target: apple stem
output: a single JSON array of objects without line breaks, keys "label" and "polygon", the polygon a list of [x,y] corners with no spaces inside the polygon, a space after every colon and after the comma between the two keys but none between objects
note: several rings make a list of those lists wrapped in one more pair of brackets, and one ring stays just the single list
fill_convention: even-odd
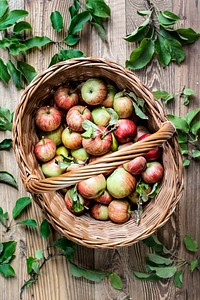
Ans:
[{"label": "apple stem", "polygon": [[116,125],[108,131],[102,134],[101,139],[103,139],[109,134],[116,130],[118,127],[118,125]]},{"label": "apple stem", "polygon": [[46,137],[42,136],[43,145],[45,145],[45,138]]},{"label": "apple stem", "polygon": [[50,107],[51,106],[47,105],[47,114],[50,114]]},{"label": "apple stem", "polygon": [[87,108],[87,106],[85,106],[81,113],[83,116],[83,114]]}]

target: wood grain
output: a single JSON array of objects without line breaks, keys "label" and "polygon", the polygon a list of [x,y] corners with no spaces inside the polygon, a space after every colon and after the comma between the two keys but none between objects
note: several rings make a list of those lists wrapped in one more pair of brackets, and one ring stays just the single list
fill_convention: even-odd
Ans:
[{"label": "wood grain", "polygon": [[[184,278],[184,285],[182,289],[176,289],[170,279],[161,283],[153,283],[135,280],[132,271],[143,271],[145,257],[150,250],[141,242],[136,245],[118,250],[94,250],[79,246],[75,261],[84,267],[95,268],[115,272],[121,275],[123,282],[123,291],[118,291],[111,287],[110,283],[106,280],[100,283],[93,283],[81,278],[73,278],[70,273],[68,263],[61,257],[52,260],[42,269],[40,277],[37,283],[24,292],[23,300],[59,300],[63,299],[72,300],[123,300],[127,299],[142,300],[187,300],[198,300],[200,292],[199,273],[195,272],[191,274],[187,271]],[[103,43],[94,30],[90,25],[86,25],[81,35],[81,41],[76,47],[89,56],[97,56],[116,61],[123,65],[136,45],[123,41],[124,36],[132,31],[143,21],[142,17],[137,15],[136,10],[147,9],[147,1],[141,0],[108,0],[107,2],[111,8],[112,16],[106,25],[107,33],[107,43]],[[179,66],[172,64],[165,69],[161,68],[156,59],[147,67],[136,73],[150,89],[162,89],[175,93],[181,91],[185,85],[196,90],[196,95],[189,107],[185,107],[179,97],[166,107],[166,112],[184,116],[189,110],[200,106],[199,76],[200,70],[199,62],[200,54],[199,50],[200,40],[194,44],[185,48],[186,56],[184,63]],[[174,214],[168,222],[158,233],[158,237],[173,251],[179,256],[192,260],[192,255],[186,253],[182,241],[185,234],[189,234],[200,243],[200,200],[199,191],[200,171],[199,162],[192,162],[190,167],[185,170],[185,189],[184,196]],[[21,226],[13,226],[8,233],[0,226],[0,241],[17,240],[16,258],[12,263],[16,271],[16,278],[8,279],[0,278],[1,286],[1,300],[12,300],[19,299],[19,290],[24,281],[28,279],[26,268],[26,257],[35,255],[36,249],[46,249],[46,243],[37,230],[33,229],[26,229]],[[56,41],[61,41],[67,32],[63,32],[58,34],[52,29],[49,18],[52,11],[59,10],[64,17],[65,29],[69,21],[68,9],[72,2],[63,0],[10,0],[9,4],[12,9],[25,9],[29,11],[29,15],[26,19],[32,24],[34,35],[45,35]],[[16,200],[20,197],[27,195],[21,183],[13,151],[1,151],[0,162],[2,170],[6,170],[14,175],[19,185],[19,191],[0,183],[0,206],[11,215],[12,209]],[[200,32],[200,3],[195,0],[179,0],[175,1],[169,0],[155,0],[151,1],[161,10],[168,9],[181,16],[180,26],[191,27]],[[27,54],[26,61],[34,66],[38,72],[45,70],[48,66],[53,54],[59,51],[56,46],[49,45],[41,49],[35,49]],[[13,112],[18,102],[21,93],[11,83],[7,86],[0,82],[0,105],[9,107]],[[43,219],[42,212],[34,202],[19,219],[32,218],[40,224]],[[0,48],[0,57],[6,60],[8,55]],[[10,137],[10,133],[0,133],[1,139]],[[59,234],[53,231],[53,239],[59,238]],[[79,1],[84,4],[84,0]]]}]

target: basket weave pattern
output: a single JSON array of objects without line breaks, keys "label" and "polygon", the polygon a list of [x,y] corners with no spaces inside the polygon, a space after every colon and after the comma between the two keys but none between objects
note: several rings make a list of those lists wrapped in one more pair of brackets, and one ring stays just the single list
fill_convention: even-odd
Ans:
[{"label": "basket weave pattern", "polygon": [[[13,146],[20,171],[20,175],[25,187],[42,209],[46,217],[55,229],[65,236],[74,241],[85,246],[95,248],[111,248],[124,246],[128,246],[151,235],[156,230],[165,224],[175,209],[177,204],[181,197],[183,189],[183,172],[182,161],[177,140],[174,134],[175,130],[174,126],[168,121],[162,107],[154,98],[152,94],[140,81],[136,75],[116,63],[95,58],[80,58],[78,59],[72,59],[55,65],[36,77],[23,93],[19,104],[14,115],[13,128]],[[35,132],[35,126],[34,117],[37,109],[46,102],[51,92],[58,86],[68,81],[80,82],[92,77],[98,77],[107,79],[115,83],[119,90],[125,89],[133,92],[139,97],[144,99],[146,103],[149,128],[156,133],[143,140],[121,150],[104,156],[85,166],[56,177],[45,178],[33,152],[34,146],[38,139]],[[120,165],[137,156],[141,155],[158,146],[162,146],[163,151],[162,158],[162,162],[165,171],[159,194],[146,206],[141,219],[140,225],[138,227],[133,217],[127,222],[123,224],[116,224],[110,221],[104,222],[95,220],[87,214],[78,217],[69,212],[64,202],[63,197],[57,190],[70,186],[90,177],[94,175],[100,174]]]}]

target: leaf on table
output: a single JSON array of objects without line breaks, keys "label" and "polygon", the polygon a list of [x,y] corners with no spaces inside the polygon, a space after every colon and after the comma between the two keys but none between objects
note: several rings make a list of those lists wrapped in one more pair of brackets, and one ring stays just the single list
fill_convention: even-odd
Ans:
[{"label": "leaf on table", "polygon": [[61,238],[55,241],[53,245],[54,245],[54,247],[61,249],[66,257],[69,261],[72,261],[76,252],[76,247],[77,245],[71,241],[64,237]]},{"label": "leaf on table", "polygon": [[15,276],[15,272],[11,265],[9,264],[0,264],[0,273],[5,277],[11,277]]},{"label": "leaf on table", "polygon": [[177,268],[173,266],[167,267],[160,267],[148,266],[151,271],[154,271],[157,276],[161,278],[165,279],[173,277],[177,270]]},{"label": "leaf on table", "polygon": [[59,11],[55,11],[51,13],[50,18],[53,29],[57,31],[58,32],[60,32],[63,28],[63,18],[60,12]]},{"label": "leaf on table", "polygon": [[149,24],[149,18],[147,18],[141,25],[132,32],[128,34],[124,37],[124,41],[125,40],[129,42],[137,42],[143,40],[146,36],[148,32],[150,27]]},{"label": "leaf on table", "polygon": [[21,74],[20,72],[15,66],[10,59],[7,63],[7,67],[10,73],[12,78],[15,85],[19,90],[24,88],[24,86],[21,78]]},{"label": "leaf on table", "polygon": [[33,219],[25,219],[27,220],[20,221],[15,224],[29,226],[35,228],[37,227],[37,222]]},{"label": "leaf on table", "polygon": [[0,57],[0,78],[4,83],[8,84],[8,83],[10,79],[11,78],[9,73],[8,72],[7,67],[4,63],[2,59]]},{"label": "leaf on table", "polygon": [[189,143],[181,143],[180,145],[179,143],[181,154],[183,155],[187,155],[189,153],[188,144]]},{"label": "leaf on table", "polygon": [[196,149],[193,149],[192,152],[192,157],[195,159],[200,158],[200,150]]},{"label": "leaf on table", "polygon": [[165,253],[165,254],[169,253],[169,251],[158,239],[155,235],[152,235],[142,241],[148,246],[149,247],[150,247],[156,251],[154,252],[161,253]]},{"label": "leaf on table", "polygon": [[9,185],[17,189],[18,189],[18,185],[13,175],[8,172],[4,171],[0,171],[0,183],[4,183]]},{"label": "leaf on table", "polygon": [[171,259],[163,257],[159,255],[152,253],[151,252],[148,256],[148,260],[156,264],[161,265],[169,265],[173,263],[173,261]]},{"label": "leaf on table", "polygon": [[27,271],[29,275],[33,270],[32,265],[34,261],[35,263],[35,258],[33,257],[29,257],[26,259],[27,267]]},{"label": "leaf on table", "polygon": [[178,20],[179,21],[180,20],[179,16],[176,15],[171,12],[166,10],[167,11],[161,11],[157,16],[159,24],[165,27],[169,27],[176,24]]},{"label": "leaf on table", "polygon": [[74,16],[71,20],[68,30],[68,35],[74,35],[78,32],[82,30],[85,23],[91,19],[91,15],[88,11],[84,11]]},{"label": "leaf on table", "polygon": [[145,38],[145,39],[142,40],[139,47],[134,50],[133,51],[130,56],[130,60],[127,60],[126,63],[126,67],[131,69],[134,70],[140,69],[146,66],[151,60],[153,56],[154,52],[155,45],[153,40]]},{"label": "leaf on table", "polygon": [[21,54],[19,53],[24,53],[28,50],[27,49],[26,45],[25,45],[21,43],[12,43],[9,48],[9,51],[11,55],[15,56]]},{"label": "leaf on table", "polygon": [[52,42],[53,41],[49,38],[45,36],[35,36],[33,37],[28,39],[24,41],[24,45],[26,46],[27,50],[31,49],[35,47],[42,47]]},{"label": "leaf on table", "polygon": [[80,37],[76,35],[69,34],[69,35],[64,38],[64,42],[69,46],[73,46],[78,43],[78,42],[80,39]]},{"label": "leaf on table", "polygon": [[181,44],[178,40],[174,39],[164,39],[164,46],[169,52],[171,56],[171,60],[176,62],[176,64],[180,64],[185,58],[185,53],[183,48]]},{"label": "leaf on table", "polygon": [[43,238],[47,239],[50,235],[51,233],[50,226],[49,222],[45,219],[44,219],[41,224],[40,227],[40,234],[41,234]]},{"label": "leaf on table", "polygon": [[168,66],[171,60],[171,55],[169,50],[170,49],[166,47],[164,42],[165,38],[164,38],[160,35],[158,35],[156,40],[155,43],[155,51],[158,57],[158,59],[162,66],[164,67]]},{"label": "leaf on table", "polygon": [[76,15],[77,15],[79,10],[81,7],[81,6],[78,0],[74,0],[73,3],[73,5],[69,7],[69,10],[71,19]]},{"label": "leaf on table", "polygon": [[32,264],[32,272],[33,270],[35,274],[36,273],[38,276],[40,274],[39,263],[38,261],[34,261]]},{"label": "leaf on table", "polygon": [[189,125],[187,121],[183,118],[179,116],[172,115],[168,114],[170,115],[167,115],[168,119],[175,125],[176,129],[180,130],[186,133],[190,132],[189,131]]},{"label": "leaf on table", "polygon": [[190,164],[190,160],[188,159],[184,159],[183,162],[183,167],[188,167]]},{"label": "leaf on table", "polygon": [[174,283],[177,288],[182,288],[183,286],[183,278],[184,270],[179,270],[178,272],[177,270],[174,276]]},{"label": "leaf on table", "polygon": [[5,14],[8,8],[9,7],[8,2],[7,0],[1,0],[0,3],[0,18]]},{"label": "leaf on table", "polygon": [[21,33],[23,31],[28,30],[32,31],[32,26],[30,25],[31,24],[25,21],[21,21],[17,23],[16,23],[13,29],[14,32],[17,33]]},{"label": "leaf on table", "polygon": [[17,242],[15,241],[7,241],[9,242],[5,242],[1,243],[3,244],[3,251],[0,256],[0,263],[2,263],[12,256],[15,251],[16,246]]},{"label": "leaf on table", "polygon": [[197,108],[193,110],[188,112],[189,113],[187,113],[185,118],[188,124],[190,125],[191,123],[194,119],[199,113],[200,112],[200,108]]},{"label": "leaf on table", "polygon": [[183,143],[187,143],[188,141],[188,134],[184,133],[186,132],[178,131],[177,139],[178,139],[179,144]]},{"label": "leaf on table", "polygon": [[176,30],[177,33],[181,39],[183,44],[189,44],[193,43],[200,37],[200,33],[195,32],[192,28],[180,28]]},{"label": "leaf on table", "polygon": [[0,30],[4,30],[11,26],[17,21],[22,18],[26,17],[28,15],[28,11],[24,10],[12,10],[7,13],[3,15],[3,16],[0,20]]},{"label": "leaf on table", "polygon": [[7,221],[9,217],[8,216],[8,212],[5,212],[4,214],[2,207],[0,207],[0,223],[7,228]]},{"label": "leaf on table", "polygon": [[197,268],[200,266],[200,259],[195,259],[191,261],[190,262],[190,271],[192,272]]},{"label": "leaf on table", "polygon": [[138,9],[137,14],[142,16],[146,16],[149,15],[147,16],[151,15],[152,11],[150,10],[139,10]]},{"label": "leaf on table", "polygon": [[78,277],[83,277],[91,281],[98,282],[102,281],[108,274],[108,272],[106,272],[95,270],[90,270],[80,267],[75,264],[71,262],[70,263],[70,271],[73,276]]},{"label": "leaf on table", "polygon": [[24,77],[29,84],[37,75],[37,73],[33,66],[30,65],[22,61],[17,61],[17,68],[21,73]]},{"label": "leaf on table", "polygon": [[96,1],[91,0],[87,0],[86,3],[86,9],[93,15],[100,18],[109,18],[111,13],[110,7],[106,4],[104,0],[94,0]]},{"label": "leaf on table", "polygon": [[198,246],[197,241],[192,238],[191,236],[187,235],[185,235],[183,240],[184,242],[184,244],[187,250],[191,252],[196,252],[198,250]]},{"label": "leaf on table", "polygon": [[7,38],[4,38],[0,40],[0,48],[4,48],[8,47],[12,44],[12,40]]},{"label": "leaf on table", "polygon": [[12,146],[12,139],[5,139],[1,142],[0,143],[0,150],[10,149]]},{"label": "leaf on table", "polygon": [[12,211],[12,215],[14,219],[18,217],[21,213],[28,205],[32,203],[32,199],[29,197],[21,197],[23,198],[19,198],[16,202],[14,207]]},{"label": "leaf on table", "polygon": [[122,280],[120,276],[113,272],[108,276],[110,277],[108,277],[110,284],[111,282],[112,287],[118,290],[121,290],[123,286],[123,284]]},{"label": "leaf on table", "polygon": [[172,12],[168,10],[164,10],[166,11],[162,11],[162,15],[166,18],[170,20],[179,21],[180,19],[180,17]]},{"label": "leaf on table", "polygon": [[190,126],[190,129],[193,135],[194,134],[196,138],[200,129],[200,121],[199,120],[195,120],[193,121],[192,122]]},{"label": "leaf on table", "polygon": [[155,90],[157,91],[153,91],[153,94],[154,96],[157,100],[162,99],[164,102],[164,104],[168,104],[168,102],[174,98],[173,94],[170,93],[164,90]]},{"label": "leaf on table", "polygon": [[38,249],[37,251],[36,249],[35,255],[36,259],[41,260],[45,259],[44,258],[44,251],[40,249]]},{"label": "leaf on table", "polygon": [[156,282],[160,280],[162,278],[158,277],[155,273],[148,273],[138,272],[134,271],[133,273],[137,279],[144,280],[153,281],[151,282]]}]

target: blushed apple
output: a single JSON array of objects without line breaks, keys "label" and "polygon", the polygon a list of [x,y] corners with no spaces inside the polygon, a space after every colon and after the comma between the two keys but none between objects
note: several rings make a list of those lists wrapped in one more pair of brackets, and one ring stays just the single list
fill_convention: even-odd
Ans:
[{"label": "blushed apple", "polygon": [[114,132],[114,134],[119,143],[126,143],[130,141],[135,137],[137,130],[137,128],[134,122],[128,119],[119,119],[116,124],[117,128]]},{"label": "blushed apple", "polygon": [[102,103],[105,99],[107,95],[107,86],[104,82],[103,80],[96,78],[91,78],[84,82],[81,88],[81,95],[83,100],[89,105],[98,105]]},{"label": "blushed apple", "polygon": [[160,181],[162,178],[164,173],[164,169],[161,163],[156,161],[152,161],[154,162],[148,162],[147,165],[146,169],[141,175],[144,182],[151,184]]},{"label": "blushed apple", "polygon": [[79,149],[81,147],[82,143],[82,137],[80,133],[78,132],[70,131],[72,130],[68,127],[66,127],[62,133],[62,142],[66,148],[73,149]]},{"label": "blushed apple", "polygon": [[134,111],[132,102],[131,98],[125,95],[124,94],[123,92],[119,92],[114,96],[113,107],[114,109],[117,113],[119,117],[119,118],[126,119],[130,117]]},{"label": "blushed apple", "polygon": [[91,113],[92,113],[92,117],[93,121],[96,125],[100,125],[106,127],[108,125],[111,118],[110,114],[107,111],[104,107],[96,107],[98,108],[94,108]]},{"label": "blushed apple", "polygon": [[93,176],[90,178],[82,181],[77,184],[77,189],[80,194],[85,198],[89,199],[93,199],[97,197],[103,193],[106,188],[106,181],[105,177],[101,174]]},{"label": "blushed apple", "polygon": [[111,201],[108,207],[108,213],[110,220],[116,223],[123,223],[129,220],[131,216],[131,212],[130,205],[128,201],[124,199],[122,200],[115,199]]},{"label": "blushed apple", "polygon": [[97,203],[92,206],[91,205],[90,212],[92,217],[98,220],[104,221],[109,220],[108,211],[108,206],[98,203]]},{"label": "blushed apple", "polygon": [[94,199],[95,201],[100,203],[103,204],[107,205],[111,202],[113,198],[106,189],[101,195]]},{"label": "blushed apple", "polygon": [[146,160],[143,156],[139,156],[135,158],[124,164],[123,165],[124,169],[130,173],[134,175],[138,175],[142,173],[146,168],[146,164],[147,164]]},{"label": "blushed apple", "polygon": [[44,137],[39,141],[37,142],[34,148],[34,152],[37,158],[38,159],[43,162],[46,162],[50,160],[55,156],[56,152],[56,145],[54,141],[48,138],[44,138]]},{"label": "blushed apple", "polygon": [[62,115],[60,111],[55,107],[45,106],[41,106],[37,111],[35,117],[35,122],[37,126],[40,130],[49,132],[54,130],[58,128],[61,124],[62,119]]},{"label": "blushed apple", "polygon": [[54,96],[54,100],[58,107],[65,110],[69,110],[72,106],[75,106],[78,102],[79,98],[77,93],[76,93],[72,87],[68,86],[66,87],[60,87],[55,91]]},{"label": "blushed apple", "polygon": [[85,120],[90,120],[92,119],[92,115],[89,109],[85,106],[80,105],[76,105],[69,109],[68,113],[67,111],[66,120],[67,124],[71,129],[72,130],[78,132],[83,132],[84,130],[82,126],[82,122]]},{"label": "blushed apple", "polygon": [[114,198],[119,199],[126,197],[135,190],[136,185],[136,181],[135,177],[125,170],[125,169],[121,167],[116,169],[115,169],[109,177],[108,175],[107,182],[107,189],[108,191]]},{"label": "blushed apple", "polygon": [[81,195],[77,193],[74,187],[72,188],[70,188],[65,195],[65,202],[68,209],[70,211],[74,214],[77,215],[79,215],[84,212],[85,208],[86,201],[85,200]]},{"label": "blushed apple", "polygon": [[137,142],[139,138],[147,133],[149,133],[149,131],[145,126],[139,125],[137,127],[137,131],[136,135],[134,139],[134,142]]},{"label": "blushed apple", "polygon": [[[149,151],[145,154],[144,155],[145,158],[149,161],[154,161],[160,157],[161,153],[161,151],[159,147],[157,147]],[[140,141],[146,138],[147,137],[151,136],[151,134],[149,133],[147,133],[143,135],[137,140]]]},{"label": "blushed apple", "polygon": [[114,95],[116,94],[117,90],[113,85],[109,84],[107,86],[107,95],[105,99],[102,103],[102,106],[109,108],[112,108],[113,107]]},{"label": "blushed apple", "polygon": [[60,156],[55,156],[53,159],[43,164],[42,163],[41,169],[42,167],[42,171],[46,177],[51,177],[58,176],[64,173],[66,170],[67,169],[63,168],[60,167],[58,162],[63,162],[63,158]]}]

